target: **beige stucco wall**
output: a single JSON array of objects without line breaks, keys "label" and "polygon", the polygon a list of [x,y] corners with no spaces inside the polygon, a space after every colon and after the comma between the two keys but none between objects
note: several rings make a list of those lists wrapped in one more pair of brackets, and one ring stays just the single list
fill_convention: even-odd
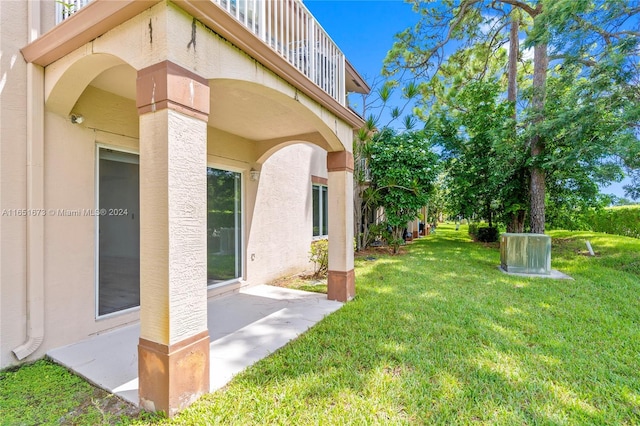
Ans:
[{"label": "beige stucco wall", "polygon": [[312,239],[312,188],[311,175],[327,178],[326,161],[326,151],[313,145],[303,144],[295,144],[282,149],[277,152],[266,161],[262,168],[256,195],[255,209],[251,223],[251,231],[247,243],[247,281],[252,284],[264,283],[279,277],[314,268],[309,261],[309,252]]},{"label": "beige stucco wall", "polygon": [[90,87],[85,92],[74,109],[86,116],[83,124],[72,124],[68,118],[51,113],[46,113],[45,130],[45,208],[56,213],[45,218],[45,280],[46,290],[45,313],[46,322],[45,339],[40,352],[136,320],[139,316],[136,312],[95,321],[95,292],[96,216],[66,216],[61,213],[64,209],[73,211],[96,208],[96,156],[98,144],[134,152],[138,151],[137,130],[138,116],[133,102]]},{"label": "beige stucco wall", "polygon": [[[139,320],[138,310],[101,319],[95,319],[95,284],[96,218],[92,216],[68,216],[61,212],[96,208],[96,152],[98,144],[139,153],[139,119],[134,101],[90,86],[68,104],[69,110],[84,115],[85,122],[73,125],[65,114],[47,109],[44,118],[44,209],[51,213],[44,218],[45,337],[41,346],[28,360],[40,358],[46,351]],[[308,254],[312,236],[311,175],[327,178],[325,149],[298,141],[288,141],[262,164],[256,163],[262,153],[259,143],[210,127],[207,136],[207,161],[210,166],[241,172],[243,176],[244,262],[243,281],[226,289],[235,290],[240,285],[260,284],[283,275],[310,269]],[[26,19],[26,2],[0,2],[0,198],[1,209],[22,209],[26,207],[26,65],[18,50],[27,43],[23,24]],[[261,96],[270,96],[300,111],[301,116],[311,120],[325,134],[329,134],[350,149],[350,128],[322,108],[222,39],[213,38],[207,43],[199,42],[197,52],[179,54],[174,59],[211,78],[234,79],[264,86],[258,89]],[[0,216],[0,368],[18,362],[10,351],[24,342],[26,331],[26,221],[24,217]],[[174,29],[177,35],[191,33],[191,19],[179,11],[161,4],[46,69],[47,93],[54,93],[55,81],[69,70],[70,65],[94,51],[116,54],[135,67],[142,67],[161,58],[162,30],[154,33],[154,46],[146,46],[149,35],[145,33],[150,20]],[[251,167],[262,171],[256,183],[248,178]],[[45,7],[41,26],[51,25],[53,19]],[[206,60],[207,56],[219,58],[212,68]],[[209,292],[210,296],[223,293],[225,288]]]},{"label": "beige stucco wall", "polygon": [[27,66],[19,50],[28,43],[29,31],[35,36],[51,28],[54,24],[54,2],[33,2],[32,16],[29,15],[26,1],[1,1],[0,6],[0,209],[4,214],[0,215],[0,368],[17,362],[10,350],[24,343],[26,331],[26,299],[27,263],[26,258],[27,218],[23,216],[15,216],[16,211],[27,208],[27,173],[26,169],[27,149]]},{"label": "beige stucco wall", "polygon": [[207,323],[206,290],[207,264],[206,231],[207,227],[206,146],[207,127],[205,122],[167,108],[140,116],[141,137],[140,192],[140,204],[142,215],[140,223],[141,242],[140,253],[141,315],[141,338],[169,345],[177,343],[197,333],[206,331]]},{"label": "beige stucco wall", "polygon": [[26,218],[6,216],[6,211],[26,208],[26,172],[25,168],[26,154],[26,66],[18,50],[26,42],[26,35],[22,28],[27,19],[26,8],[21,2],[0,2],[0,187],[0,207],[5,214],[0,215],[0,340],[3,349],[0,353],[0,367],[11,363],[12,359],[5,347],[22,345],[26,327],[25,299],[26,263],[25,255],[26,245]]}]

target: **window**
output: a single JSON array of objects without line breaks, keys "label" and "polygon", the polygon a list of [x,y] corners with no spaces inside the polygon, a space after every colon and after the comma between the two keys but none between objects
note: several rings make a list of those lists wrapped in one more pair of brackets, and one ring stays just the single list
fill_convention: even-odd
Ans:
[{"label": "window", "polygon": [[313,237],[322,237],[328,235],[328,205],[327,186],[314,184],[312,187],[313,197]]},{"label": "window", "polygon": [[210,286],[237,279],[241,276],[242,260],[241,252],[242,248],[241,183],[241,177],[239,173],[211,168],[207,168],[207,285]]}]

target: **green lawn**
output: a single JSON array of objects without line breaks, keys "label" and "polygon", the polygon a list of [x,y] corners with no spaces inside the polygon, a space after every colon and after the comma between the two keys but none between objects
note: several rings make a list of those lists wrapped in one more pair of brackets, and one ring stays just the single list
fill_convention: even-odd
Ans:
[{"label": "green lawn", "polygon": [[[499,249],[470,242],[463,227],[458,233],[450,226],[441,226],[436,234],[412,243],[406,256],[382,256],[374,261],[357,259],[357,298],[301,337],[237,377],[226,389],[205,397],[174,420],[178,424],[222,423],[227,424],[471,424],[640,424],[640,240],[607,235],[554,232],[554,267],[575,277],[575,282],[509,277],[498,271]],[[599,257],[586,257],[585,237],[591,241]]]},{"label": "green lawn", "polygon": [[[413,242],[402,256],[377,256],[377,260],[356,259],[357,297],[299,338],[236,377],[225,389],[204,397],[167,424],[290,424],[294,425],[393,424],[601,424],[605,425],[640,424],[640,240],[595,233],[553,232],[553,267],[576,278],[572,281],[510,277],[498,271],[499,253],[497,246],[471,243],[463,226],[457,233],[452,226],[440,226],[436,234]],[[588,258],[584,241],[590,240],[598,256]]]},{"label": "green lawn", "polygon": [[145,413],[103,390],[94,387],[79,377],[60,366],[46,360],[40,360],[34,363],[15,369],[0,371],[0,425],[14,426],[19,425],[110,425],[129,423],[138,418],[155,418],[151,414]]}]

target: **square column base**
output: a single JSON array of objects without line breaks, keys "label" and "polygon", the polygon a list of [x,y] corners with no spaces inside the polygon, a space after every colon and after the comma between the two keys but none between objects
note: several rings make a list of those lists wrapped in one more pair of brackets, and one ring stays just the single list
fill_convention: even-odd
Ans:
[{"label": "square column base", "polygon": [[327,279],[328,285],[327,298],[330,300],[334,300],[343,302],[347,302],[355,297],[355,277],[354,270],[346,271],[333,271],[329,270]]},{"label": "square column base", "polygon": [[172,417],[181,410],[187,407],[205,393],[209,393],[210,343],[208,330],[172,345],[166,345],[140,338],[138,348],[139,394],[141,407],[149,411],[164,411],[168,417]]}]

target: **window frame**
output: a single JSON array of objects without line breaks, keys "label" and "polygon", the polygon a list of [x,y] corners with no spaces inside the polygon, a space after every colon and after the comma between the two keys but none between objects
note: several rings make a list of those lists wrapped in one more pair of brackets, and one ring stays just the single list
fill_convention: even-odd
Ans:
[{"label": "window frame", "polygon": [[[245,221],[246,207],[245,202],[246,186],[246,177],[247,171],[241,168],[215,162],[210,159],[207,162],[207,169],[211,168],[222,171],[235,173],[239,175],[239,188],[240,194],[236,204],[240,209],[240,214],[238,220],[240,227],[240,232],[235,235],[237,245],[239,242],[239,266],[238,277],[210,284],[208,282],[208,276],[206,285],[207,291],[212,290],[229,285],[238,283],[244,280],[246,269],[246,258],[245,254],[246,250],[245,239]],[[208,257],[208,245],[207,243],[207,259]],[[208,260],[207,267],[208,269]]]},{"label": "window frame", "polygon": [[[316,182],[314,178],[312,185],[312,238],[315,240],[328,238],[328,185],[323,182]],[[318,235],[315,234],[314,227],[315,227],[313,217],[316,213],[316,210],[318,215],[319,230]],[[315,205],[314,193],[318,188],[318,206]]]},{"label": "window frame", "polygon": [[[100,315],[100,242],[100,215],[94,215],[94,310],[94,319],[97,321],[126,314],[132,312],[140,311],[140,304],[135,306]],[[134,148],[129,148],[102,143],[96,143],[94,157],[95,164],[94,183],[94,211],[99,211],[100,207],[100,168],[101,150],[138,156],[138,166],[140,163],[140,152]]]}]

